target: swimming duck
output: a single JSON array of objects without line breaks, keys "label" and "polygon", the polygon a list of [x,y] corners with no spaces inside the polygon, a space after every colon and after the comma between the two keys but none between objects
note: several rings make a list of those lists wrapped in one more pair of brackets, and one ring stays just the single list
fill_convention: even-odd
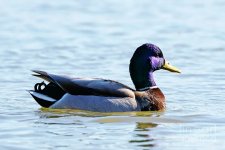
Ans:
[{"label": "swimming duck", "polygon": [[121,83],[112,80],[108,80],[99,78],[75,78],[67,76],[51,74],[43,71],[33,70],[34,76],[39,77],[49,82],[48,84],[44,83],[45,82],[35,84],[34,89],[29,91],[32,96],[42,107],[60,109],[76,109],[100,112],[114,112],[137,111],[154,111],[163,110],[165,107],[165,99],[164,95],[161,90],[157,87],[153,77],[153,72],[160,69],[164,69],[173,72],[180,73],[181,71],[175,67],[171,65],[164,59],[163,54],[160,48],[155,45],[147,43],[142,45],[136,49],[130,61],[129,69],[131,78],[135,86],[136,90],[133,89]]}]

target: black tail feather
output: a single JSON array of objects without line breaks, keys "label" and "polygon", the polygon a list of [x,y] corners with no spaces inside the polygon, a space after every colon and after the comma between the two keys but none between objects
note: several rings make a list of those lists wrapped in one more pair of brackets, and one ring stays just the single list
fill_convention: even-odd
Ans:
[{"label": "black tail feather", "polygon": [[[51,99],[47,99],[50,97],[45,96],[48,98],[44,99],[44,96],[42,99],[41,96],[36,95],[39,94],[33,91],[29,91],[29,92],[34,99],[35,99],[37,103],[43,107],[47,108],[54,104],[56,101],[56,100],[49,98]],[[42,95],[41,93],[40,95]]]},{"label": "black tail feather", "polygon": [[59,87],[59,86],[54,83],[50,82],[49,84],[45,86],[45,88],[40,91],[37,91],[40,93],[48,96],[52,98],[57,100],[61,99],[61,98],[66,92]]},{"label": "black tail feather", "polygon": [[59,86],[54,83],[50,82],[47,86],[44,82],[40,83],[35,84],[34,89],[35,90],[28,91],[37,102],[39,104],[43,107],[49,107],[57,101],[62,98],[62,97],[66,92],[62,90]]},{"label": "black tail feather", "polygon": [[55,82],[48,74],[47,72],[35,70],[33,70],[31,71],[35,73],[36,74],[32,74],[32,75],[43,79],[49,82]]}]

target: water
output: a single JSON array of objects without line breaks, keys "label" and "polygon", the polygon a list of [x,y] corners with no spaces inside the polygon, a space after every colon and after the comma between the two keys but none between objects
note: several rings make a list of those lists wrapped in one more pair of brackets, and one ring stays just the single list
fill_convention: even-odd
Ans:
[{"label": "water", "polygon": [[[224,118],[225,94],[225,67],[224,63],[225,49],[225,25],[224,18],[225,2],[221,0],[186,0],[154,1],[144,0],[140,1],[130,0],[107,0],[103,1],[91,0],[87,1],[77,0],[69,0],[65,1],[57,0],[52,1],[38,0],[34,1],[24,0],[11,0],[5,1],[1,0],[0,13],[0,71],[0,121],[0,149],[52,149],[56,150],[63,149],[148,149],[163,150],[178,149],[225,149],[224,139],[225,122]],[[80,77],[102,77],[116,80],[133,87],[128,70],[129,60],[135,48],[146,42],[154,43],[162,49],[166,58],[173,64],[182,69],[183,73],[179,75],[160,70],[154,74],[158,85],[167,97],[167,109],[163,112],[140,112],[118,113],[94,113],[76,110],[56,110],[42,109],[25,90],[33,88],[33,84],[42,81],[31,76],[30,69],[38,69],[47,71],[52,73],[74,75]]]}]

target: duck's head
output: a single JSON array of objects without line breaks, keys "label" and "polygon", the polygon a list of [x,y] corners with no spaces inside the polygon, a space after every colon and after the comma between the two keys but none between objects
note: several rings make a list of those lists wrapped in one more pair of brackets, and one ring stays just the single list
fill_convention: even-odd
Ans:
[{"label": "duck's head", "polygon": [[168,63],[170,62],[166,61],[160,48],[155,45],[147,43],[148,44],[143,44],[143,45],[137,48],[132,57],[130,61],[130,68],[129,66],[130,71],[130,75],[133,82],[136,88],[136,90],[140,90],[147,89],[153,86],[156,86],[153,76],[153,72],[157,70],[164,69],[170,71],[170,72],[181,73],[181,71],[175,67]]}]

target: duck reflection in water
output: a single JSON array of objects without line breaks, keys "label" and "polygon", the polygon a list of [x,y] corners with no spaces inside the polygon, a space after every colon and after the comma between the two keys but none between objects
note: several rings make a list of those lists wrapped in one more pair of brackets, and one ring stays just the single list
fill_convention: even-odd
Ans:
[{"label": "duck reflection in water", "polygon": [[135,132],[134,139],[130,140],[129,143],[137,145],[139,147],[147,147],[145,148],[150,147],[148,148],[156,146],[154,143],[154,139],[155,138],[151,137],[150,132],[152,129],[153,128],[157,127],[158,125],[159,124],[151,123],[142,122],[138,122],[137,121],[136,126]]}]

